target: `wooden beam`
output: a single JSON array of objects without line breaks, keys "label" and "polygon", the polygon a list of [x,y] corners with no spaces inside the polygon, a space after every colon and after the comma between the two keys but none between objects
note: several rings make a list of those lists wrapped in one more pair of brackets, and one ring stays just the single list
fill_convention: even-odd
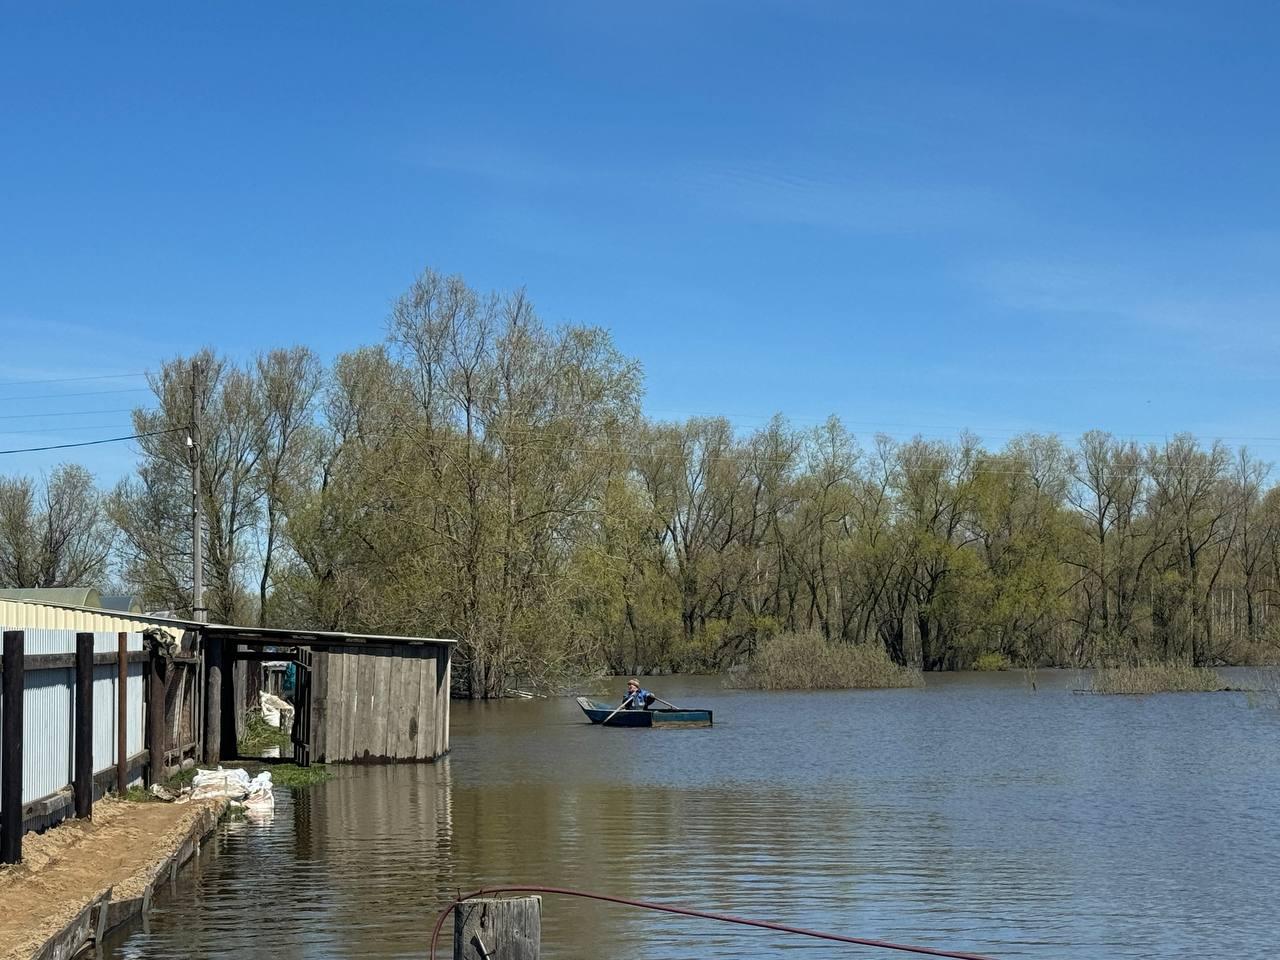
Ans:
[{"label": "wooden beam", "polygon": [[455,908],[454,960],[540,960],[541,896],[526,896],[506,899],[477,898],[464,901]]},{"label": "wooden beam", "polygon": [[94,634],[90,632],[78,632],[76,637],[74,764],[73,792],[75,800],[75,816],[80,819],[90,819],[92,815],[93,797],[93,757],[94,717],[93,712]]},{"label": "wooden beam", "polygon": [[238,714],[242,705],[237,702],[235,678],[235,641],[215,638],[211,642],[216,645],[221,645],[222,680],[220,694],[221,759],[226,760],[238,757],[237,727]]},{"label": "wooden beam", "polygon": [[272,652],[252,650],[238,650],[235,655],[237,660],[244,661],[251,661],[260,663],[271,662],[289,663],[298,661],[299,654],[293,650]]},{"label": "wooden beam", "polygon": [[420,696],[420,729],[424,738],[420,758],[424,760],[434,760],[438,754],[437,705],[437,697],[439,689],[439,680],[438,676],[439,660],[434,651],[430,651],[423,661],[422,690]]},{"label": "wooden beam", "polygon": [[198,746],[198,741],[193,740],[184,744],[169,747],[166,752],[166,760],[170,757],[176,757],[179,761],[184,757],[187,752]]},{"label": "wooden beam", "polygon": [[[24,667],[26,671],[32,671],[50,669],[73,669],[76,665],[76,654],[34,654],[24,657]],[[116,651],[104,653],[96,653],[93,658],[94,666],[111,665],[118,663],[119,655]],[[141,662],[145,661],[145,654],[140,651],[131,651],[126,655],[129,663]],[[0,668],[1,675],[4,668]]]},{"label": "wooden beam", "polygon": [[204,760],[207,763],[217,763],[221,759],[222,741],[222,700],[223,670],[222,655],[223,645],[221,640],[204,635],[205,681],[204,703],[205,713]]},{"label": "wooden beam", "polygon": [[165,664],[155,641],[148,642],[146,713],[146,747],[150,759],[148,780],[151,785],[162,782],[166,776],[166,763],[167,745]]},{"label": "wooden beam", "polygon": [[3,660],[5,668],[3,679],[3,718],[0,736],[0,747],[3,751],[3,767],[0,773],[0,863],[14,864],[21,861],[21,843],[24,830],[22,805],[23,763],[24,670],[23,661],[24,631],[6,631],[3,635]]},{"label": "wooden beam", "polygon": [[126,793],[128,782],[128,750],[127,745],[128,723],[127,695],[129,666],[127,645],[128,641],[128,632],[119,632],[117,658],[118,668],[117,685],[117,792],[121,797]]}]

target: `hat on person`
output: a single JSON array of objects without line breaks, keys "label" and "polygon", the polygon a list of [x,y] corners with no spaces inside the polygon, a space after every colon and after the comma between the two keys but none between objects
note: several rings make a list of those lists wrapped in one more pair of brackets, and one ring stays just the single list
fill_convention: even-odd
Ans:
[{"label": "hat on person", "polygon": [[628,686],[633,685],[639,687],[640,685],[639,681],[635,677],[628,679],[627,684]]}]

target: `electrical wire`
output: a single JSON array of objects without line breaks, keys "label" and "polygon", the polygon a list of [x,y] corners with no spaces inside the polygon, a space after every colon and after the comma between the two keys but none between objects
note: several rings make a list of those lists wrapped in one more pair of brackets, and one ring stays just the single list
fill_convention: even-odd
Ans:
[{"label": "electrical wire", "polygon": [[768,921],[757,920],[667,904],[552,886],[512,885],[482,888],[462,896],[450,903],[439,915],[433,928],[428,957],[434,960],[442,927],[449,914],[473,898],[500,893],[539,893],[588,899],[677,915],[769,930],[799,936],[901,952],[960,960],[994,960],[988,956],[965,952],[898,943],[883,940],[843,935]]},{"label": "electrical wire", "polygon": [[33,428],[17,430],[0,430],[0,436],[42,434],[56,436],[69,432],[77,432],[89,430],[122,430],[131,429],[131,424],[105,424]]},{"label": "electrical wire", "polygon": [[16,449],[0,450],[0,455],[40,452],[89,446],[126,441],[170,434],[186,430],[185,426],[172,429],[112,438],[106,438],[90,441]]},{"label": "electrical wire", "polygon": [[59,399],[93,396],[100,396],[116,394],[143,392],[150,392],[150,387],[140,387],[115,390],[99,391],[45,395],[35,395],[0,397],[0,402],[11,402],[32,400]]},{"label": "electrical wire", "polygon": [[103,415],[119,413],[132,413],[136,410],[141,409],[145,412],[154,412],[154,408],[117,408],[105,410],[99,409],[41,413],[29,413],[0,415],[0,420],[8,420],[79,416],[92,414],[97,415]]},{"label": "electrical wire", "polygon": [[101,375],[77,377],[25,380],[0,381],[0,386],[12,386],[63,383],[93,381],[139,377],[148,375],[144,372],[109,375]]}]

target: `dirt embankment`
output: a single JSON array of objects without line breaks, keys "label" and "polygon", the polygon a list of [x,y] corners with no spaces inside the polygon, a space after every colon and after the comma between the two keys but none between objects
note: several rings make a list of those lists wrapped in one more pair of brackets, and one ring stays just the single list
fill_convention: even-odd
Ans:
[{"label": "dirt embankment", "polygon": [[111,887],[113,901],[140,896],[155,865],[166,859],[183,842],[195,821],[216,802],[205,801],[183,804],[131,803],[107,799],[95,803],[92,821],[68,820],[41,835],[29,834],[23,839],[23,863],[0,869],[0,960],[27,958],[66,926],[97,896]]}]

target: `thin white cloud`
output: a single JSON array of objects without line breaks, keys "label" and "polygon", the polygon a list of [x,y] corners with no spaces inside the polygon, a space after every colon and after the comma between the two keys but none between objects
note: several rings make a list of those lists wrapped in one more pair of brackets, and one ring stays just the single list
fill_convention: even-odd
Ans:
[{"label": "thin white cloud", "polygon": [[1029,256],[984,263],[971,272],[970,279],[984,298],[999,308],[1025,314],[1028,320],[1098,331],[1084,324],[1101,322],[1125,327],[1133,334],[1157,335],[1151,348],[1183,350],[1188,357],[1213,360],[1225,370],[1275,377],[1274,365],[1280,345],[1280,274],[1269,266],[1274,237],[1254,235],[1226,241],[1173,244],[1162,252],[1136,246],[1128,255],[1117,254],[1109,261],[1096,256]]},{"label": "thin white cloud", "polygon": [[1012,210],[1004,198],[988,188],[959,185],[906,184],[866,181],[807,172],[797,167],[756,167],[712,168],[688,178],[688,186],[699,198],[734,216],[763,223],[805,225],[852,233],[904,234],[983,229],[1009,220]]}]

